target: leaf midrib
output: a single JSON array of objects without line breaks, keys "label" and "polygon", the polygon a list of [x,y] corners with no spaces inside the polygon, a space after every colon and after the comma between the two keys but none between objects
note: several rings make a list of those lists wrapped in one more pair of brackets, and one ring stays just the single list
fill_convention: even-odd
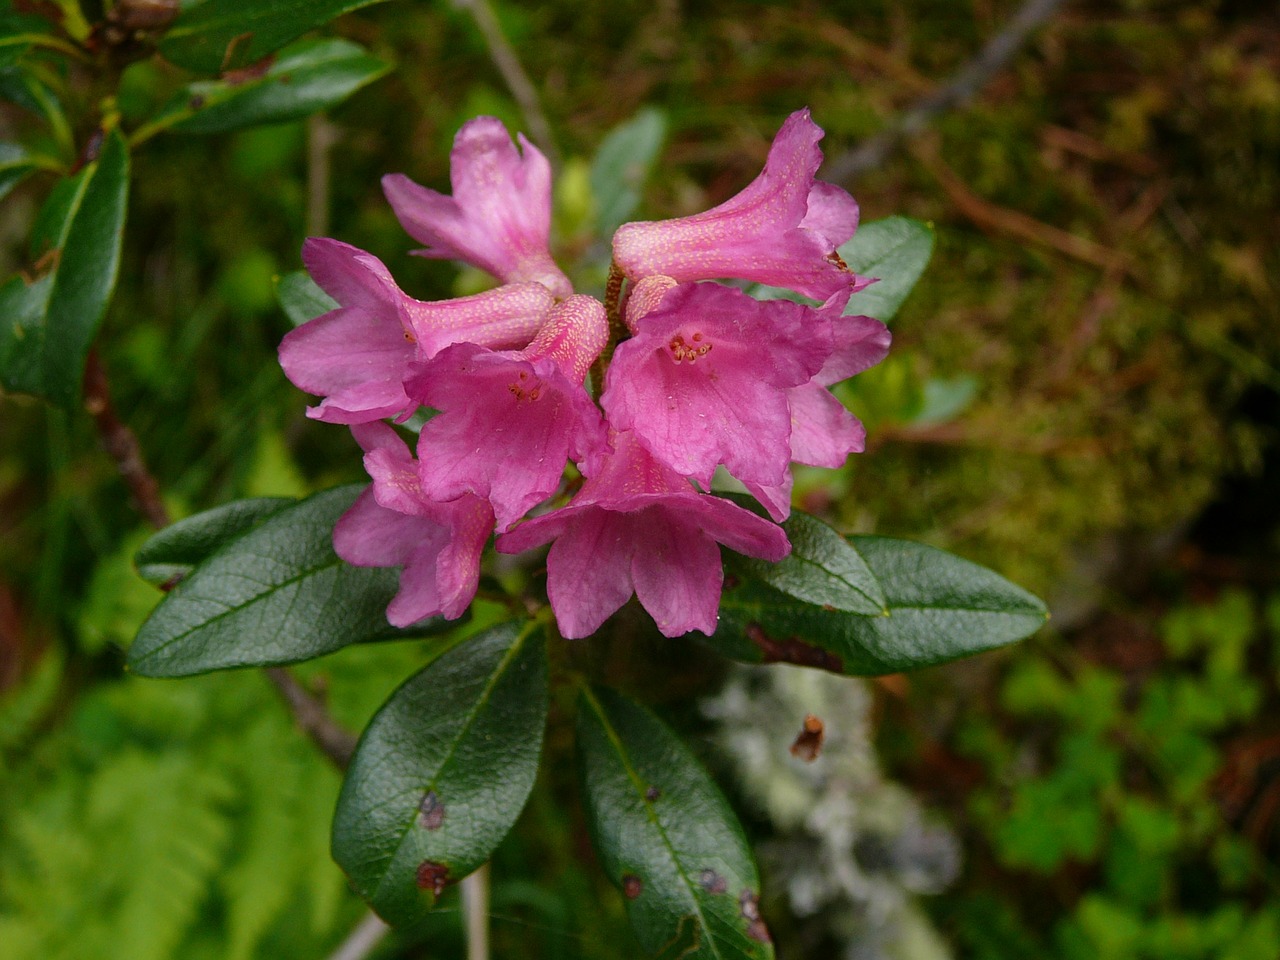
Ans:
[{"label": "leaf midrib", "polygon": [[[160,653],[172,645],[219,622],[225,618],[239,613],[292,585],[326,570],[343,565],[343,561],[335,555],[333,560],[305,570],[283,581],[271,585],[266,589],[240,605],[229,607],[225,610],[206,619],[187,630],[172,637],[148,652],[134,664],[140,664]],[[173,594],[171,600],[183,600],[210,599],[190,597],[183,594]]]},{"label": "leaf midrib", "polygon": [[698,922],[707,934],[707,941],[715,957],[720,960],[724,957],[718,947],[710,925],[703,913],[702,906],[690,877],[686,874],[681,860],[676,854],[675,848],[651,804],[643,800],[647,785],[638,775],[629,761],[629,755],[605,713],[603,707],[590,689],[584,686],[583,692],[605,731],[606,735],[618,756],[628,777],[640,798],[647,818],[657,830],[680,878],[688,891]]},{"label": "leaf midrib", "polygon": [[[490,676],[483,690],[473,706],[434,773],[422,789],[426,791],[434,790],[442,774],[452,761],[460,744],[476,720],[482,708],[487,705],[495,686],[504,675],[511,662],[519,653],[527,640],[540,625],[535,621],[529,621],[518,633]],[[376,901],[391,874],[389,867],[403,847],[406,837],[413,831],[417,815],[415,811],[400,834],[393,852],[387,859],[388,869],[382,871],[382,875],[369,899]],[[424,668],[424,672],[440,662],[437,658]]]}]

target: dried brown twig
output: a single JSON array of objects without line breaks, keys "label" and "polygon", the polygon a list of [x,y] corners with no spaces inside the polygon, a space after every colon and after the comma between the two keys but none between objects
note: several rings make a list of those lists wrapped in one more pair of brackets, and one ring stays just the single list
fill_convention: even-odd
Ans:
[{"label": "dried brown twig", "polygon": [[936,117],[957,106],[963,105],[988,83],[993,76],[1006,65],[1037,28],[1049,20],[1062,4],[1064,0],[1026,0],[1002,30],[992,37],[976,55],[956,72],[947,83],[922,97],[884,130],[860,146],[833,159],[824,167],[823,178],[838,183],[847,182],[868,171],[878,168],[908,138],[924,130]]}]

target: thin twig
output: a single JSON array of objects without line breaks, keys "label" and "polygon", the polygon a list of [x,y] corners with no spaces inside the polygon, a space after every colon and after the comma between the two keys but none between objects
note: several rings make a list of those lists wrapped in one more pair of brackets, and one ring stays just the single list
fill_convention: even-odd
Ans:
[{"label": "thin twig", "polygon": [[308,236],[326,236],[329,231],[329,215],[331,192],[331,149],[337,140],[335,128],[321,112],[308,119],[307,132],[307,191],[306,228]]},{"label": "thin twig", "polygon": [[390,931],[390,927],[375,914],[370,912],[353,930],[342,944],[330,956],[327,960],[362,960],[370,954]]},{"label": "thin twig", "polygon": [[1108,272],[1126,273],[1132,262],[1127,255],[1080,236],[1042,222],[1023,213],[993,204],[974,193],[940,156],[935,146],[926,137],[913,151],[914,156],[933,174],[961,213],[983,229],[1012,236],[1051,248],[1067,256],[1098,267]]},{"label": "thin twig", "polygon": [[823,177],[836,183],[847,182],[866,172],[882,165],[904,140],[921,131],[938,116],[972,98],[1012,57],[1023,45],[1034,30],[1047,21],[1062,4],[1064,0],[1026,0],[1004,28],[987,42],[977,55],[958,70],[947,83],[921,98],[886,129],[855,149],[833,159],[824,168]]},{"label": "thin twig", "polygon": [[488,934],[489,930],[489,892],[490,886],[489,865],[486,863],[461,881],[461,888],[467,935],[467,960],[489,960]]},{"label": "thin twig", "polygon": [[277,689],[299,726],[323,753],[330,758],[339,769],[345,770],[349,764],[357,745],[357,737],[337,724],[330,716],[322,702],[308,691],[283,667],[266,667],[264,673]]},{"label": "thin twig", "polygon": [[469,13],[485,41],[491,58],[521,110],[530,138],[547,156],[553,168],[558,169],[560,165],[560,156],[536,89],[522,65],[514,49],[507,40],[488,0],[453,0],[455,6]]},{"label": "thin twig", "polygon": [[118,416],[113,404],[106,372],[96,349],[91,349],[87,358],[84,380],[84,406],[94,421],[104,449],[112,459],[131,493],[137,508],[152,526],[159,529],[169,525],[170,518],[161,498],[158,483],[145,464],[136,435]]}]

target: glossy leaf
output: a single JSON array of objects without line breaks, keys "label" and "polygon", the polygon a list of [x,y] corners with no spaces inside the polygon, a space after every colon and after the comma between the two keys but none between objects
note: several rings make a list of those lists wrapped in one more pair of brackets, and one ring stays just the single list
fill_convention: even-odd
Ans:
[{"label": "glossy leaf", "polygon": [[776,563],[746,558],[735,558],[735,564],[753,578],[797,599],[813,604],[825,605],[841,611],[878,616],[886,610],[886,597],[876,577],[855,547],[830,526],[803,512],[794,511],[782,525],[792,545],[791,555]]},{"label": "glossy leaf", "polygon": [[598,235],[606,238],[633,214],[640,202],[643,188],[665,140],[666,118],[664,112],[652,107],[646,107],[638,112],[633,118],[612,130],[603,140],[591,165],[590,180],[596,207],[596,224]]},{"label": "glossy leaf", "polygon": [[172,584],[191,573],[193,569],[226,543],[242,535],[259,523],[297,501],[282,497],[264,497],[234,501],[175,522],[146,541],[134,557],[134,563],[140,575],[153,584]]},{"label": "glossy leaf", "polygon": [[276,123],[302,118],[340,103],[352,93],[386,73],[391,66],[346,40],[303,41],[285,50],[263,75],[243,80],[200,81],[189,85],[136,134],[141,139],[161,129],[192,133],[218,133],[256,125]]},{"label": "glossy leaf", "polygon": [[630,922],[640,944],[651,956],[678,956],[684,960],[760,960],[774,956],[767,929],[758,913],[759,877],[740,824],[712,779],[677,736],[648,711],[606,688],[584,691],[579,703],[577,735],[588,820],[597,853],[610,880],[623,892]]},{"label": "glossy leaf", "polygon": [[361,739],[339,797],[333,828],[332,853],[355,887],[383,918],[394,924],[411,924],[432,907],[443,889],[483,864],[517,819],[531,791],[537,771],[548,705],[546,650],[542,628],[531,622],[501,624],[448,650],[398,689],[373,718]]},{"label": "glossy leaf", "polygon": [[808,604],[757,581],[745,579],[723,590],[720,626],[708,642],[725,655],[749,662],[790,662],[853,675],[878,675],[914,669],[989,650],[1028,637],[1046,622],[1048,614],[1041,600],[990,570],[936,548],[912,542],[878,537],[853,537],[851,543],[867,563],[883,589],[888,608],[888,616],[865,616]]},{"label": "glossy leaf", "polygon": [[929,225],[913,219],[895,216],[861,225],[852,239],[839,248],[838,252],[851,269],[859,275],[878,278],[877,282],[852,296],[845,311],[845,315],[866,315],[888,322],[896,313],[919,279],[931,257],[934,244],[934,233]]},{"label": "glossy leaf", "polygon": [[9,390],[40,395],[67,409],[73,408],[79,400],[86,356],[110,300],[118,270],[125,217],[129,167],[127,149],[118,131],[107,136],[99,159],[56,186],[37,220],[34,235],[48,248],[40,252],[41,279],[20,291],[16,284],[26,284],[21,277],[10,281],[0,292],[0,303],[21,305],[19,312],[0,315],[0,382]]},{"label": "glossy leaf", "polygon": [[242,69],[258,63],[305,33],[323,25],[343,14],[375,3],[381,0],[204,0],[199,5],[186,7],[161,40],[160,53],[174,63],[200,73],[218,73]]},{"label": "glossy leaf", "polygon": [[[397,590],[397,570],[348,566],[332,550],[332,530],[337,520],[353,502],[363,487],[355,485],[331,489],[279,510],[209,554],[163,600],[141,628],[127,655],[132,671],[147,676],[183,676],[233,667],[290,663],[320,656],[353,643],[424,632],[422,626],[400,633],[386,622],[385,609]],[[176,542],[189,549],[200,538],[175,535]],[[205,519],[206,531],[217,525]]]},{"label": "glossy leaf", "polygon": [[293,325],[298,326],[336,308],[340,305],[316,284],[305,271],[294,271],[279,278],[276,287],[276,293],[279,303]]}]

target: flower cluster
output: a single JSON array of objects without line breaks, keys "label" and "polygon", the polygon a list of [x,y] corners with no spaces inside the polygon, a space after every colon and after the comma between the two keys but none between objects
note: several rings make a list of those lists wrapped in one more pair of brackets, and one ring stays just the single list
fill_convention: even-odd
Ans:
[{"label": "flower cluster", "polygon": [[[495,530],[497,551],[515,554],[551,543],[547,564],[549,599],[564,637],[589,636],[634,593],[665,635],[714,631],[723,575],[718,545],[775,562],[791,549],[781,526],[708,492],[717,467],[738,478],[778,522],[790,511],[791,461],[833,468],[864,446],[864,429],[827,388],[878,362],[888,352],[889,331],[873,318],[842,315],[852,294],[870,281],[853,274],[834,251],[856,231],[859,207],[845,191],[816,179],[822,134],[805,109],[790,116],[775,138],[763,172],[739,194],[709,211],[682,219],[624,224],[613,237],[613,277],[606,303],[576,292],[549,252],[551,173],[545,157],[521,136],[515,144],[498,119],[477,117],[459,131],[451,157],[452,197],[439,194],[397,174],[384,177],[385,196],[422,256],[462,261],[491,273],[501,285],[475,296],[425,303],[404,294],[378,258],[333,239],[309,239],[302,252],[309,273],[339,306],[285,336],[280,362],[295,385],[323,398],[309,416],[351,426],[373,483],[336,526],[335,549],[350,564],[403,567],[399,592],[387,613],[401,627],[433,615],[460,617],[476,593],[482,552]],[[758,299],[717,280],[740,280],[787,288],[820,304]],[[529,518],[529,510],[560,494],[570,460],[585,480],[567,503]],[[433,410],[412,451],[385,419],[406,420],[423,407]],[[594,399],[585,383],[603,355],[610,358]]]}]

